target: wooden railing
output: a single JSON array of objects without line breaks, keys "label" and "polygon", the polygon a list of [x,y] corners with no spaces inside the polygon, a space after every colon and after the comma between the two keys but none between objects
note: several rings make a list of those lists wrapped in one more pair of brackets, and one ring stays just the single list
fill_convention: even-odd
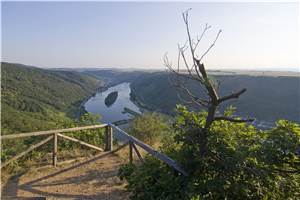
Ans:
[{"label": "wooden railing", "polygon": [[[81,127],[54,130],[44,131],[25,133],[13,134],[5,135],[1,136],[1,140],[29,137],[38,136],[43,136],[50,135],[50,136],[43,140],[33,145],[23,152],[2,163],[1,168],[6,166],[21,157],[27,154],[33,150],[39,147],[52,140],[53,142],[52,158],[53,162],[53,166],[57,166],[57,138],[59,137],[76,142],[84,146],[100,151],[104,151],[103,149],[94,145],[89,144],[83,141],[67,136],[61,133],[73,132],[75,131],[88,130],[97,129],[107,127],[107,124],[103,124],[101,125],[97,125]],[[112,140],[106,139],[105,148],[106,150],[110,150],[111,151],[113,146],[112,144]],[[106,138],[112,138],[112,132],[107,128],[106,134]]]},{"label": "wooden railing", "polygon": [[[132,162],[133,160],[133,150],[141,162],[143,162],[143,159],[136,145],[140,147],[153,156],[162,161],[177,171],[186,176],[188,175],[185,170],[175,161],[164,154],[157,151],[150,146],[146,144],[134,137],[128,134],[117,126],[118,125],[123,123],[122,121],[121,123],[117,123],[96,125],[90,126],[71,128],[54,130],[25,133],[13,134],[5,135],[1,136],[1,140],[13,139],[18,138],[39,136],[50,135],[50,136],[43,140],[31,146],[25,151],[17,155],[2,163],[1,168],[4,167],[35,149],[43,145],[52,140],[53,141],[52,158],[52,162],[53,166],[57,166],[57,159],[58,153],[57,149],[58,145],[58,141],[57,138],[60,137],[71,141],[76,142],[84,146],[100,151],[106,151],[115,152],[113,149],[113,130],[114,128],[125,141],[121,141],[125,143],[122,147],[129,145],[129,161]],[[97,146],[93,145],[72,137],[63,134],[63,133],[86,130],[100,129],[101,128],[105,128],[105,148],[103,149]],[[119,150],[122,148],[117,148]]]},{"label": "wooden railing", "polygon": [[132,149],[134,149],[139,159],[142,161],[142,159],[141,155],[136,147],[136,145],[137,145],[153,156],[169,165],[169,166],[173,168],[184,175],[187,176],[187,172],[175,161],[164,154],[161,153],[157,151],[150,146],[141,141],[134,137],[130,135],[118,127],[112,124],[110,124],[108,125],[119,131],[119,133],[121,133],[123,137],[127,138],[129,145],[129,150],[130,162],[132,162]]}]

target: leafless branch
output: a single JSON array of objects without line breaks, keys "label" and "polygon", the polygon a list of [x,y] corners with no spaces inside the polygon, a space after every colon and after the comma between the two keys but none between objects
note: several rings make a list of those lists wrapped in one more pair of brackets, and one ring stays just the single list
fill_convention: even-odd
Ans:
[{"label": "leafless branch", "polygon": [[188,88],[183,85],[181,85],[180,88],[183,89],[183,90],[191,99],[195,104],[202,106],[206,108],[208,107],[209,103],[207,100],[200,98],[194,95]]},{"label": "leafless branch", "polygon": [[197,42],[193,48],[194,52],[197,48],[197,47],[205,34],[207,30],[211,28],[212,27],[207,25],[209,24],[206,24],[204,29],[199,39],[197,36]]},{"label": "leafless branch", "polygon": [[[189,11],[192,9],[188,9],[188,10],[182,13],[183,20],[185,25],[187,36],[187,40],[183,46],[178,45],[178,50],[177,67],[174,68],[172,64],[168,59],[167,55],[165,55],[164,61],[167,69],[170,73],[170,77],[169,79],[175,87],[179,89],[181,93],[178,94],[178,98],[184,102],[191,104],[193,103],[199,106],[205,107],[207,110],[207,114],[205,126],[198,132],[199,139],[198,143],[200,151],[200,155],[202,156],[205,154],[207,147],[207,135],[210,127],[214,120],[222,120],[239,123],[246,122],[251,122],[255,119],[242,119],[232,118],[224,116],[214,116],[218,114],[218,108],[221,103],[227,100],[237,98],[247,90],[243,89],[239,91],[226,96],[220,98],[217,91],[220,86],[220,82],[215,82],[211,80],[206,71],[204,64],[202,63],[202,59],[206,56],[215,45],[222,31],[223,30],[219,30],[219,31],[211,44],[201,56],[199,60],[197,56],[196,52],[199,45],[207,31],[212,27],[206,24],[200,36],[195,39],[191,38],[189,23]],[[188,86],[189,80],[195,81],[199,83],[200,88],[205,91],[207,95],[207,99],[198,97],[190,90]],[[190,100],[188,101],[182,98],[181,94],[186,95]],[[185,67],[187,71],[181,71],[180,69],[181,65]],[[190,55],[191,57],[191,64],[187,61]]]},{"label": "leafless branch", "polygon": [[208,49],[204,52],[204,54],[200,57],[199,62],[201,62],[203,58],[212,48],[215,44],[217,40],[218,39],[220,34],[221,34],[222,30],[219,30],[219,31],[215,39]]},{"label": "leafless branch", "polygon": [[214,120],[216,121],[221,120],[233,122],[237,123],[252,122],[256,119],[251,118],[247,119],[239,119],[223,116],[217,116],[219,117],[215,117]]},{"label": "leafless branch", "polygon": [[167,69],[175,76],[181,77],[187,79],[199,81],[199,79],[197,77],[191,76],[188,74],[181,73],[177,73],[174,69],[170,68]]},{"label": "leafless branch", "polygon": [[237,92],[230,94],[232,95],[225,96],[219,99],[218,102],[220,103],[230,99],[239,98],[239,96],[245,92],[246,92],[246,89],[245,88]]}]

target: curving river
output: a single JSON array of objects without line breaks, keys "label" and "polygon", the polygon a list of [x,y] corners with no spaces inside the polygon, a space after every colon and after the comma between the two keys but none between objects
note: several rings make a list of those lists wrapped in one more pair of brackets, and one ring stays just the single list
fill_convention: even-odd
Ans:
[{"label": "curving river", "polygon": [[[130,94],[131,90],[130,87],[130,83],[125,82],[114,86],[107,89],[106,91],[97,93],[95,96],[90,98],[84,105],[86,111],[96,114],[100,114],[101,116],[101,122],[106,123],[118,121],[120,120],[132,118],[131,114],[125,113],[124,112],[124,107],[126,107],[136,112],[141,113],[141,112],[140,108],[133,103],[130,99]],[[118,91],[118,96],[116,100],[112,105],[108,106],[105,103],[105,99],[108,95],[109,94],[114,91]]]}]

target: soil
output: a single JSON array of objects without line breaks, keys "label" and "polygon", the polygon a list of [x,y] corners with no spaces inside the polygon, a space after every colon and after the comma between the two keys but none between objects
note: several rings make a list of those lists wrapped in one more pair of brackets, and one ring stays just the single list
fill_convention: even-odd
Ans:
[{"label": "soil", "polygon": [[10,178],[5,185],[2,186],[2,199],[12,199],[10,197],[34,197],[46,197],[46,199],[92,199],[115,200],[124,200],[129,199],[129,193],[125,191],[126,181],[121,181],[118,177],[118,169],[125,161],[118,156],[110,153],[101,153],[94,157],[78,162],[78,161],[72,164],[65,164],[56,168],[52,167],[33,168],[22,174],[17,175]]}]

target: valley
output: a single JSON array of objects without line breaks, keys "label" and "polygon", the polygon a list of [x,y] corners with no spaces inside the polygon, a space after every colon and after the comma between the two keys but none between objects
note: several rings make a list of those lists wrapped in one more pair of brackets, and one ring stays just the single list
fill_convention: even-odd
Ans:
[{"label": "valley", "polygon": [[[159,113],[168,121],[174,121],[176,104],[183,104],[182,100],[178,98],[178,94],[185,95],[172,86],[168,78],[169,74],[161,71],[136,71],[97,69],[92,70],[67,70],[57,69],[53,70],[10,63],[2,63],[2,98],[1,127],[2,135],[25,132],[82,126],[126,120],[134,118],[138,113],[153,112]],[[211,78],[220,80],[222,84],[220,90],[221,95],[246,87],[248,92],[237,101],[232,101],[220,108],[219,112],[224,112],[226,107],[232,105],[238,107],[235,116],[249,116],[257,119],[253,124],[260,129],[272,129],[276,120],[285,119],[299,123],[299,85],[300,77],[295,75],[281,76],[276,76],[264,73],[259,75],[255,74],[249,75],[219,72],[211,72]],[[6,141],[2,142],[1,160],[4,162],[43,138],[28,138],[23,140]],[[99,146],[103,146],[103,132],[94,132],[90,131],[85,134],[75,133],[71,136]],[[86,150],[72,144],[61,141],[60,158],[64,157],[68,151],[76,157],[86,156]],[[40,163],[51,149],[51,145],[45,145],[40,150],[40,155],[34,152],[28,156],[33,163]],[[156,126],[160,126],[164,131],[162,121],[156,122],[151,121],[155,115],[149,114],[139,125],[142,132],[144,124],[150,123],[150,128],[154,126],[153,132]],[[14,164],[5,170],[5,176],[2,180],[5,184],[10,174],[20,173]],[[61,191],[40,188],[46,196],[61,194],[68,195]],[[125,184],[114,174],[114,179],[123,184],[119,189],[118,197],[128,196],[124,191]],[[188,84],[192,91],[204,96],[196,83],[191,81]],[[113,137],[122,145],[125,141],[116,130]],[[31,167],[21,159],[16,163],[27,171]],[[108,168],[112,168],[116,172],[124,166],[119,163],[113,167],[109,164]],[[195,111],[202,111],[198,107],[190,105],[189,109]],[[17,186],[10,186],[15,182],[10,180],[6,186],[10,189]],[[123,128],[130,130],[130,126],[126,124]],[[80,187],[85,188],[87,183],[82,183]],[[109,180],[105,179],[103,183],[107,185]],[[97,193],[105,193],[101,188]],[[34,195],[25,191],[24,195]],[[97,196],[97,194],[90,192],[89,195]],[[169,138],[172,132],[166,132]],[[77,180],[78,174],[72,174]],[[157,117],[160,121],[164,118]],[[82,188],[77,192],[82,193]],[[160,140],[158,136],[154,139]],[[7,192],[7,188],[2,190]],[[147,117],[151,116],[148,121]]]},{"label": "valley", "polygon": [[[94,69],[76,69],[72,70],[62,69],[48,70],[16,64],[2,63],[2,111],[2,128],[3,134],[25,131],[44,130],[56,126],[70,123],[74,120],[78,120],[83,113],[88,112],[103,115],[102,120],[106,122],[127,119],[126,115],[122,114],[124,107],[137,111],[145,110],[159,112],[172,116],[175,114],[175,108],[177,104],[185,104],[177,95],[178,91],[183,98],[188,99],[178,88],[172,86],[168,78],[169,74],[163,71]],[[219,89],[221,94],[227,94],[244,87],[248,90],[238,101],[234,100],[221,107],[219,112],[223,112],[226,107],[232,105],[237,108],[236,115],[243,117],[249,116],[258,119],[255,123],[258,127],[267,128],[280,119],[285,119],[300,123],[300,117],[300,92],[300,78],[299,73],[293,72],[282,73],[276,72],[253,72],[248,75],[241,71],[219,71],[209,71],[211,76],[220,81],[221,85]],[[111,109],[104,105],[104,101],[109,92],[113,92],[115,86],[119,92],[119,96],[113,104]],[[188,85],[195,94],[205,96],[201,90],[195,82],[190,81]],[[202,110],[193,104],[189,109],[196,110]],[[116,115],[112,113],[121,113]]]}]

